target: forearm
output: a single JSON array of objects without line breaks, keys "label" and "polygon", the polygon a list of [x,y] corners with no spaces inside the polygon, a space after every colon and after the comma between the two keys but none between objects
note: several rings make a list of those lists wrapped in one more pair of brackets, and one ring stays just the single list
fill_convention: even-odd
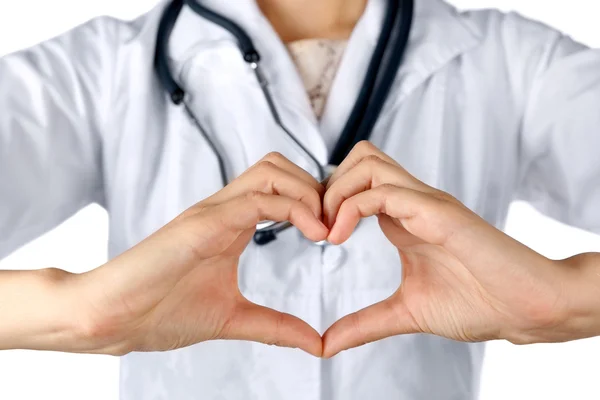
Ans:
[{"label": "forearm", "polygon": [[567,276],[569,277],[562,288],[562,297],[566,307],[567,313],[564,324],[564,336],[557,339],[572,340],[600,336],[600,253],[585,253],[557,262],[568,272]]},{"label": "forearm", "polygon": [[67,282],[74,276],[66,272],[54,269],[35,271],[0,271],[0,350],[13,349],[26,349],[68,351],[77,340],[77,313],[72,312],[76,300],[71,297]]}]

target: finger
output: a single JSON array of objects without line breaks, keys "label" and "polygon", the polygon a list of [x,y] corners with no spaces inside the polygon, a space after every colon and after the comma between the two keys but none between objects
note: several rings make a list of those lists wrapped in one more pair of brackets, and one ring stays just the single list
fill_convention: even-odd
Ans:
[{"label": "finger", "polygon": [[264,173],[261,169],[267,165],[271,164],[276,166],[308,184],[321,194],[324,193],[324,187],[311,175],[306,171],[286,158],[286,157],[279,153],[275,152],[271,152],[264,157],[245,172],[238,179],[252,175],[260,175]]},{"label": "finger", "polygon": [[325,241],[329,231],[321,221],[305,203],[283,196],[265,194],[261,192],[250,192],[231,200],[208,208],[189,216],[185,222],[194,233],[193,246],[197,257],[208,257],[221,252],[228,248],[243,235],[247,235],[247,240],[243,240],[239,243],[248,243],[258,223],[265,220],[280,222],[288,221],[298,229],[308,239],[315,242]]},{"label": "finger", "polygon": [[294,316],[248,302],[238,308],[227,327],[225,339],[244,340],[258,342],[270,345],[301,349],[315,356],[320,357],[322,353],[322,340],[318,332],[305,322]]},{"label": "finger", "polygon": [[260,192],[251,192],[218,206],[214,210],[220,217],[217,222],[237,231],[242,231],[255,228],[258,222],[266,220],[278,222],[289,221],[309,239],[316,242],[324,240],[328,233],[328,229],[305,203],[285,196],[271,195]]},{"label": "finger", "polygon": [[[336,220],[327,239],[330,243],[340,244],[348,239],[361,218],[383,214],[397,220],[414,238],[409,238],[415,245],[418,240],[443,247],[469,268],[470,273],[477,279],[485,283],[489,278],[489,260],[504,260],[504,265],[518,264],[522,266],[523,260],[517,261],[518,257],[532,256],[529,263],[533,264],[539,255],[497,229],[449,195],[441,192],[425,193],[405,188],[384,185],[358,194],[342,203]],[[410,242],[393,243],[399,248]]]},{"label": "finger", "polygon": [[429,187],[416,179],[409,174],[403,169],[397,165],[387,162],[375,155],[370,155],[363,158],[355,165],[340,176],[333,182],[329,182],[327,191],[324,197],[323,204],[323,210],[324,220],[327,226],[331,227],[334,221],[340,206],[345,200],[359,193],[379,186],[383,184],[389,184],[413,189],[427,191]]},{"label": "finger", "polygon": [[341,176],[358,164],[363,158],[370,156],[375,156],[392,165],[400,166],[396,161],[384,153],[368,141],[361,141],[353,148],[341,164],[336,169],[328,181],[328,188]]},{"label": "finger", "polygon": [[266,155],[261,161],[271,162],[280,168],[295,176],[304,181],[310,185],[317,191],[322,195],[325,189],[321,183],[317,181],[315,177],[294,163],[289,160],[284,156],[277,152],[273,152]]},{"label": "finger", "polygon": [[321,198],[324,188],[313,178],[309,176],[312,180],[304,179],[291,165],[285,165],[285,169],[269,161],[263,161],[253,167],[229,185],[202,203],[205,205],[212,205],[222,203],[247,193],[257,191],[268,194],[275,194],[288,197],[303,202],[309,206],[316,217],[321,218]]},{"label": "finger", "polygon": [[389,185],[382,185],[376,188],[360,193],[348,199],[341,205],[334,225],[331,229],[328,239],[331,243],[340,244],[347,240],[358,223],[360,219],[376,215],[383,214],[398,219],[407,231],[420,239],[432,244],[443,245],[454,230],[457,223],[462,222],[457,212],[457,207],[455,203],[443,201],[433,195],[402,187],[397,187]]},{"label": "finger", "polygon": [[335,322],[323,335],[323,357],[330,358],[342,351],[389,337],[402,334],[417,333],[418,329],[412,317],[406,308],[393,297],[390,298],[352,314],[346,316]]}]

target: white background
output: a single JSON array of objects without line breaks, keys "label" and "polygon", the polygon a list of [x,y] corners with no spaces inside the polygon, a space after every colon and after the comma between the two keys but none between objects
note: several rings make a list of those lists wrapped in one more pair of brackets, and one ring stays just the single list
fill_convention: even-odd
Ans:
[{"label": "white background", "polygon": [[[509,400],[553,399],[585,400],[600,399],[600,338],[564,344],[517,347],[503,341],[489,344],[483,377],[481,400]],[[0,352],[0,399],[13,400],[53,399],[70,400],[116,400],[118,392],[118,360],[110,357],[17,351]],[[93,1],[71,0],[32,0],[26,1],[0,0],[0,55],[31,45],[62,32],[93,17],[106,14],[124,18],[133,18],[152,7],[156,0],[109,0]],[[57,229],[22,249],[0,263],[0,269],[23,269],[55,266],[75,272],[81,272],[101,264],[106,260],[107,220],[105,212],[96,206],[84,210]],[[453,0],[458,7],[495,8],[514,10],[554,26],[589,45],[600,48],[600,3],[593,0]],[[600,238],[562,226],[541,216],[524,204],[515,204],[511,211],[507,231],[514,237],[551,258],[563,258],[579,252],[600,251]]]}]

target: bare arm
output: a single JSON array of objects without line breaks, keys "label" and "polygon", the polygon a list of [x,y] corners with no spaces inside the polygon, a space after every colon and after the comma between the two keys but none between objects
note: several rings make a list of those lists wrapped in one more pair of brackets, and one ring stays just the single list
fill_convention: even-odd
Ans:
[{"label": "bare arm", "polygon": [[0,349],[31,349],[120,355],[135,351],[164,351],[188,346],[203,341],[218,339],[246,340],[302,349],[316,356],[321,356],[321,338],[315,330],[296,317],[254,304],[243,297],[238,287],[237,273],[239,258],[251,239],[257,223],[263,220],[290,221],[308,238],[315,241],[324,240],[329,230],[320,222],[322,185],[306,172],[280,155],[272,154],[247,171],[222,190],[194,206],[139,244],[95,270],[77,275],[54,269],[24,272],[0,272]]},{"label": "bare arm", "polygon": [[0,328],[0,350],[11,349],[59,350],[67,351],[82,339],[74,310],[77,306],[77,301],[69,291],[68,281],[74,276],[66,272],[55,269],[47,269],[36,271],[0,271]]},{"label": "bare arm", "polygon": [[330,228],[329,242],[338,244],[346,241],[361,218],[377,215],[383,232],[393,245],[397,247],[402,263],[403,280],[398,291],[385,300],[340,319],[324,335],[324,356],[330,357],[343,350],[394,335],[414,333],[425,333],[468,342],[503,339],[520,344],[567,341],[600,335],[600,254],[585,254],[561,261],[550,260],[508,236],[488,223],[451,196],[419,181],[386,155],[366,142],[357,146],[329,180],[323,204],[324,214]]},{"label": "bare arm", "polygon": [[[600,253],[585,253],[560,261],[554,262],[566,271],[568,278],[561,287],[556,288],[566,305],[567,312],[565,316],[566,336],[563,340],[571,340],[596,336],[600,336]],[[555,333],[549,330],[546,341],[553,341]]]}]

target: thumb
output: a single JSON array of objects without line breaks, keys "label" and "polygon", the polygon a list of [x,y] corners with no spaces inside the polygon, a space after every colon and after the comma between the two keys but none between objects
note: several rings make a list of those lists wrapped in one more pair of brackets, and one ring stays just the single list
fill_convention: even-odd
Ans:
[{"label": "thumb", "polygon": [[379,224],[382,231],[386,237],[393,245],[399,249],[420,244],[424,244],[425,242],[413,235],[405,229],[400,220],[388,216],[384,214],[379,214],[378,217]]},{"label": "thumb", "polygon": [[242,340],[253,341],[276,346],[302,349],[308,353],[318,357],[322,356],[322,340],[318,332],[305,322],[298,318],[289,314],[279,312],[269,308],[257,305],[248,301],[239,306],[231,319],[223,339]]},{"label": "thumb", "polygon": [[330,358],[342,351],[389,337],[402,334],[417,333],[416,325],[411,315],[404,305],[398,302],[395,295],[387,299],[344,317],[334,323],[323,335],[323,358]]}]

